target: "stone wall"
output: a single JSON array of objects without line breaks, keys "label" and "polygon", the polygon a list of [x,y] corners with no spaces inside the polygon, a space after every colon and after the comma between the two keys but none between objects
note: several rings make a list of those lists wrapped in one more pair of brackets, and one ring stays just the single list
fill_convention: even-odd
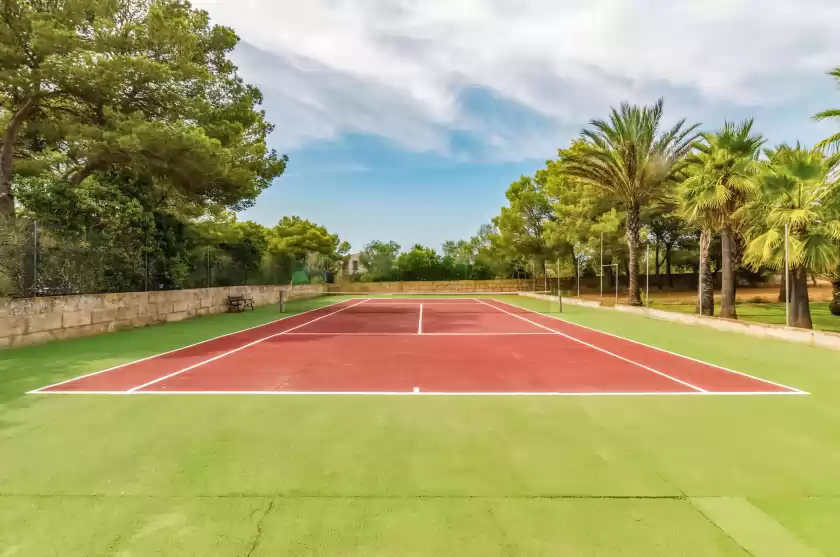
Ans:
[{"label": "stone wall", "polygon": [[14,299],[6,298],[0,299],[0,348],[40,343],[54,340],[99,334],[127,328],[140,327],[155,323],[179,321],[191,317],[227,311],[227,296],[243,294],[254,299],[257,306],[278,303],[281,290],[290,290],[289,299],[312,297],[322,294],[325,289],[323,285],[300,286],[244,286],[182,290]]},{"label": "stone wall", "polygon": [[530,280],[503,279],[499,280],[465,280],[443,281],[414,281],[392,282],[347,282],[335,285],[329,285],[329,292],[368,293],[392,293],[396,292],[409,293],[437,293],[505,292],[516,293],[514,292],[531,290],[532,284]]}]

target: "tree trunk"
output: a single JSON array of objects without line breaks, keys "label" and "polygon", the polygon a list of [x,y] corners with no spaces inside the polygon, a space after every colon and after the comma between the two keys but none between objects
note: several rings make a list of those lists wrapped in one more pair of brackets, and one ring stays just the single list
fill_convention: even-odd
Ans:
[{"label": "tree trunk", "polygon": [[661,266],[661,262],[659,257],[660,255],[660,246],[657,241],[655,248],[655,253],[656,275],[656,284],[658,289],[661,290],[662,288],[660,268]]},{"label": "tree trunk", "polygon": [[830,304],[829,308],[832,314],[836,316],[840,316],[840,281],[836,281],[832,283],[832,300]]},{"label": "tree trunk", "polygon": [[808,277],[806,268],[802,267],[798,267],[791,270],[791,274],[790,281],[791,285],[790,300],[790,324],[794,327],[806,329],[812,329],[813,327],[810,312],[808,296]]},{"label": "tree trunk", "polygon": [[627,233],[627,241],[629,254],[628,271],[628,304],[632,306],[643,306],[640,293],[638,277],[638,253],[640,241],[640,230],[641,226],[640,217],[640,209],[638,204],[628,208],[626,221]]},{"label": "tree trunk", "polygon": [[34,97],[29,97],[15,112],[9,121],[3,134],[2,143],[0,147],[0,217],[14,218],[15,212],[14,193],[12,189],[12,169],[14,149],[20,132],[24,124],[36,107],[38,100]]},{"label": "tree trunk", "polygon": [[735,300],[735,275],[733,267],[733,257],[735,248],[733,231],[730,225],[726,224],[721,231],[722,271],[722,291],[720,317],[733,319],[737,319]]},{"label": "tree trunk", "polygon": [[698,301],[695,312],[700,313],[702,300],[702,314],[709,316],[714,315],[714,277],[711,271],[711,267],[709,257],[712,239],[711,231],[705,230],[700,233],[700,262],[698,272],[698,277],[702,282],[702,290],[698,284]]},{"label": "tree trunk", "polygon": [[671,251],[671,246],[666,245],[665,257],[666,269],[667,280],[669,289],[673,289],[673,279],[671,265],[671,257],[670,259]]},{"label": "tree trunk", "polygon": [[783,305],[786,301],[786,295],[787,281],[784,271],[780,275],[780,281],[781,279],[779,290],[777,301]]}]

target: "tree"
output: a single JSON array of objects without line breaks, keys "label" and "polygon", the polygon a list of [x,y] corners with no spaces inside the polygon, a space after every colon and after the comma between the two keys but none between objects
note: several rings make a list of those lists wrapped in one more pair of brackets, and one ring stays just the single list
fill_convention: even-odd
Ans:
[{"label": "tree", "polygon": [[791,300],[791,324],[796,327],[812,329],[808,295],[808,272],[818,275],[831,273],[840,262],[840,250],[837,245],[840,240],[840,184],[830,178],[830,162],[818,148],[808,150],[797,145],[793,147],[783,145],[767,153],[769,160],[760,180],[761,191],[749,208],[753,218],[748,229],[750,241],[747,248],[745,262],[756,270],[763,264],[775,269],[783,269],[785,261],[785,226],[789,226],[789,250],[790,273],[787,279]]},{"label": "tree", "polygon": [[338,236],[331,233],[323,226],[297,216],[284,216],[275,227],[269,230],[267,237],[269,251],[274,258],[281,274],[285,276],[290,274],[294,283],[309,281],[309,276],[301,272],[301,268],[312,262],[309,258],[314,254],[319,254],[318,263],[312,270],[322,273],[325,271],[323,263],[339,259],[342,255],[341,250],[349,251],[349,245],[342,243]]},{"label": "tree", "polygon": [[121,167],[151,178],[158,197],[241,208],[248,205],[285,170],[286,159],[267,149],[266,138],[272,128],[255,108],[263,99],[258,90],[243,83],[227,57],[239,40],[230,28],[211,26],[206,12],[191,9],[185,0],[91,0],[85,1],[5,0],[0,18],[0,188],[0,216],[11,217],[16,213],[15,191],[21,179],[42,178],[40,189],[59,197],[64,190],[73,190],[97,173]]},{"label": "tree", "polygon": [[[671,252],[680,247],[681,243],[686,234],[685,221],[673,212],[667,210],[662,212],[657,212],[651,215],[648,225],[649,238],[653,242],[655,251],[655,271],[657,278],[657,285],[661,290],[660,271],[663,262],[665,266],[668,287],[673,289]],[[663,251],[661,260],[660,255],[661,249]]]},{"label": "tree", "polygon": [[660,130],[664,102],[660,99],[654,106],[640,108],[623,102],[619,111],[612,110],[609,121],[595,120],[590,121],[591,129],[584,129],[581,135],[583,140],[578,149],[569,152],[563,160],[565,174],[599,188],[620,200],[626,213],[629,285],[628,304],[642,306],[638,281],[638,255],[640,243],[641,223],[640,215],[642,206],[668,186],[676,183],[685,165],[685,158],[696,138],[696,125],[686,127],[684,118],[666,132]]},{"label": "tree", "polygon": [[519,258],[527,263],[537,262],[544,269],[546,260],[553,258],[556,247],[549,244],[544,234],[547,223],[553,219],[553,212],[544,190],[545,176],[538,173],[538,177],[534,179],[524,176],[510,186],[507,191],[508,206],[501,209],[501,214],[493,220],[498,229],[501,243],[512,258]]},{"label": "tree", "polygon": [[[840,159],[840,131],[824,140],[817,145],[818,148],[826,149],[830,154],[834,155],[830,162],[836,164]],[[840,120],[840,109],[830,109],[814,115],[816,120],[825,120],[829,119]],[[840,68],[837,68],[828,74],[833,76],[840,82]]]},{"label": "tree", "polygon": [[365,271],[365,277],[371,281],[385,281],[398,280],[397,261],[401,246],[395,242],[373,241],[366,245],[363,249],[360,255],[360,262]]},{"label": "tree", "polygon": [[701,139],[695,144],[696,152],[689,158],[690,175],[683,183],[683,198],[688,214],[693,221],[706,223],[701,236],[701,245],[706,246],[710,244],[709,234],[720,231],[722,256],[722,296],[720,317],[737,318],[735,303],[736,277],[735,271],[739,261],[733,262],[741,253],[737,246],[737,213],[747,203],[750,195],[758,189],[757,179],[760,167],[757,157],[765,140],[760,134],[752,134],[753,121],[749,119],[737,124],[727,122],[717,133],[701,133]]},{"label": "tree", "polygon": [[401,280],[413,281],[432,280],[438,280],[443,279],[441,259],[434,249],[423,246],[419,244],[415,244],[410,251],[401,253],[398,258],[398,266]]}]

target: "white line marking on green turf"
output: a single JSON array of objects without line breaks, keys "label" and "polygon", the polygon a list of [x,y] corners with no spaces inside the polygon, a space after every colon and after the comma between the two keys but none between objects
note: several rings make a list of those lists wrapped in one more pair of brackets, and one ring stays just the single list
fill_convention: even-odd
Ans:
[{"label": "white line marking on green turf", "polygon": [[336,302],[287,316],[265,323],[221,335],[178,348],[156,354],[136,360],[94,372],[82,375],[33,390],[25,394],[37,394],[44,390],[52,388],[89,377],[97,375],[149,360],[193,347],[219,339],[238,334],[244,332],[272,325],[281,321],[337,305],[345,302],[348,300],[341,300]]},{"label": "white line marking on green turf", "polygon": [[258,344],[265,341],[285,334],[288,332],[298,329],[346,310],[359,305],[365,303],[365,299],[356,303],[341,308],[330,313],[310,320],[304,323],[281,332],[264,337],[213,357],[202,361],[182,369],[129,389],[127,392],[133,392],[160,382],[196,368]]},{"label": "white line marking on green turf", "polygon": [[823,557],[822,553],[812,548],[774,519],[742,497],[691,497],[690,501],[700,513],[724,532],[747,552],[754,557]]},{"label": "white line marking on green turf", "polygon": [[532,324],[536,326],[553,332],[568,339],[589,347],[596,350],[637,366],[702,393],[708,392],[708,391],[685,381],[676,378],[650,367],[619,355],[556,330],[516,314],[510,312],[477,299],[475,300],[499,311],[517,318]]},{"label": "white line marking on green turf", "polygon": [[[493,300],[501,303],[527,311],[534,314],[546,316],[570,325],[616,338],[642,346],[666,353],[709,366],[731,373],[740,375],[768,384],[795,391],[799,394],[810,394],[809,392],[793,387],[765,379],[749,374],[681,354],[662,348],[642,342],[573,322],[551,314],[543,313],[521,306],[500,300]],[[538,300],[540,298],[529,298]]]},{"label": "white line marking on green turf", "polygon": [[160,391],[146,390],[144,391],[46,391],[33,394],[48,395],[124,395],[136,396],[151,395],[262,395],[295,396],[401,396],[418,394],[424,396],[451,396],[528,397],[554,396],[565,397],[621,397],[676,396],[798,396],[806,394],[792,391],[720,392],[708,391],[704,392],[692,391],[666,392],[528,392],[444,392],[424,391],[416,393],[412,391],[250,391],[194,391],[178,390]]}]

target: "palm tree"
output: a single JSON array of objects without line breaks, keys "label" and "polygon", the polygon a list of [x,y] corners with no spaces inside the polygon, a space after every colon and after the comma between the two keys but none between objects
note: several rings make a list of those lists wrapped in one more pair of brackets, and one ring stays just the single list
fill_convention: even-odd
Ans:
[{"label": "palm tree", "polygon": [[642,306],[638,280],[638,259],[641,225],[640,212],[642,206],[670,185],[676,184],[685,165],[685,158],[697,136],[695,132],[697,125],[686,127],[684,118],[667,131],[660,131],[664,100],[660,99],[655,105],[643,107],[622,103],[619,111],[612,109],[609,121],[591,120],[589,129],[582,130],[581,140],[563,159],[563,169],[566,174],[584,183],[595,186],[619,199],[626,210],[626,232],[629,255],[628,269],[629,281],[628,304]]},{"label": "palm tree", "polygon": [[726,121],[722,129],[713,134],[701,133],[701,140],[695,144],[697,152],[689,158],[691,174],[683,185],[683,199],[689,219],[696,222],[703,221],[709,225],[703,229],[704,233],[719,231],[721,236],[722,266],[722,296],[720,317],[737,318],[735,303],[735,261],[738,251],[736,232],[738,210],[744,206],[751,193],[758,189],[757,177],[760,167],[757,157],[765,140],[760,134],[752,134],[753,119],[748,119],[738,124]]},{"label": "palm tree", "polygon": [[[838,132],[819,143],[817,147],[825,150],[833,155],[832,163],[840,162],[840,132]],[[817,114],[814,118],[818,120],[835,119],[840,120],[840,109],[830,109]],[[828,74],[840,80],[840,68],[837,68]]]},{"label": "palm tree", "polygon": [[681,185],[679,189],[681,204],[679,215],[691,226],[697,229],[699,239],[699,256],[698,277],[700,283],[696,313],[710,316],[714,315],[714,277],[711,271],[709,256],[716,222],[700,201],[702,197],[694,194],[693,190],[688,187],[693,176],[689,171],[688,177]]},{"label": "palm tree", "polygon": [[757,270],[762,264],[779,270],[785,267],[785,225],[789,227],[788,245],[790,273],[787,279],[791,300],[791,324],[796,327],[812,329],[808,299],[807,282],[809,272],[818,275],[829,274],[840,262],[840,183],[831,180],[831,163],[819,148],[807,150],[797,145],[793,147],[782,145],[775,150],[766,152],[769,160],[760,180],[761,191],[749,208],[754,220],[747,231],[750,241],[747,247],[745,262]]}]

